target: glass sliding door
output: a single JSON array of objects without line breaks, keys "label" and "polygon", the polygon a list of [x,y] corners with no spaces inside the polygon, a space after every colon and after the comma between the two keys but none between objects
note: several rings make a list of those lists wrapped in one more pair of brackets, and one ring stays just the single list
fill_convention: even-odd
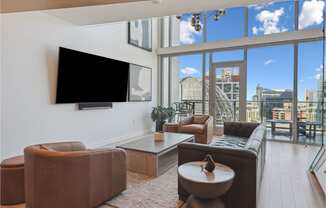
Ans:
[{"label": "glass sliding door", "polygon": [[245,119],[245,115],[241,114],[244,110],[245,101],[242,91],[241,93],[242,86],[244,82],[242,72],[243,74],[244,64],[242,61],[234,61],[232,62],[227,62],[211,63],[211,67],[209,79],[209,103],[210,115],[213,115],[215,127],[222,125],[226,121],[237,121]]}]

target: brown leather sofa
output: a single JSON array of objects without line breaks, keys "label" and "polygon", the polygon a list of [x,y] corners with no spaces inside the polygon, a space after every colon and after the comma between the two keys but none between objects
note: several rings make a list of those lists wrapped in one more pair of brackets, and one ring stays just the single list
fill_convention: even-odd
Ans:
[{"label": "brown leather sofa", "polygon": [[126,155],[125,151],[120,149],[103,149],[87,150],[83,144],[79,142],[67,142],[63,143],[57,143],[36,145],[25,148],[25,162],[26,208],[93,208],[98,206],[120,193],[126,189],[126,174],[127,170]]},{"label": "brown leather sofa", "polygon": [[[229,166],[235,171],[235,176],[233,184],[228,193],[222,197],[227,208],[257,208],[257,196],[259,192],[265,160],[266,142],[266,128],[264,124],[237,122],[226,122],[224,125],[224,137],[213,142],[209,145],[190,143],[183,143],[178,146],[178,165],[193,161],[200,161],[204,159],[207,154],[211,154],[214,160],[219,163]],[[178,187],[178,192],[181,200],[186,200],[189,195],[182,186],[179,180]]]},{"label": "brown leather sofa", "polygon": [[194,134],[195,136],[195,142],[198,143],[204,144],[208,144],[212,141],[213,135],[213,119],[211,116],[205,115],[193,115],[193,116],[185,118],[178,123],[167,123],[163,125],[163,131],[166,132],[174,132],[183,133]]}]

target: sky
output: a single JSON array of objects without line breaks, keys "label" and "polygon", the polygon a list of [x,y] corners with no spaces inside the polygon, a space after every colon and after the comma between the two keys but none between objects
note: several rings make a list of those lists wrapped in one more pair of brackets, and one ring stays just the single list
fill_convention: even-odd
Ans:
[{"label": "sky", "polygon": [[[255,93],[255,89],[258,83],[264,87],[274,89],[292,89],[293,83],[293,45],[283,45],[270,47],[249,49],[248,54],[247,77],[247,98],[249,101]],[[293,1],[271,3],[263,5],[254,5],[249,7],[248,20],[248,33],[249,37],[272,34],[294,30],[294,5]],[[298,73],[299,100],[304,100],[304,89],[316,90],[320,77],[320,70],[322,66],[322,42],[303,43],[299,45],[299,75]],[[207,11],[207,42],[242,38],[244,34],[244,8],[232,8],[226,10],[226,14],[217,21],[213,20],[214,11]],[[323,24],[323,9],[325,5],[324,1],[320,0],[309,0],[305,1],[299,0],[299,29],[304,29],[321,28]],[[202,54],[192,54],[194,55],[181,56],[177,57],[180,69],[180,79],[189,76],[202,77]],[[191,18],[191,14],[185,14],[181,16],[180,29],[180,44],[193,44],[204,42],[203,32],[196,32],[190,22]],[[243,50],[214,53],[213,58],[214,62],[222,61],[243,60]],[[203,19],[199,22],[202,26]]]}]

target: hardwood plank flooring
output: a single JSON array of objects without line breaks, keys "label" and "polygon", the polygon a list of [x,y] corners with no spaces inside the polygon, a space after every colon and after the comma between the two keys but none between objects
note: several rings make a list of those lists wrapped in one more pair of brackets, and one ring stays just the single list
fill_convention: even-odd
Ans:
[{"label": "hardwood plank flooring", "polygon": [[262,184],[259,203],[259,208],[326,208],[326,200],[318,184],[314,177],[308,170],[310,164],[320,147],[314,146],[308,146],[278,142],[267,142],[267,157]]},{"label": "hardwood plank flooring", "polygon": [[[267,157],[259,200],[258,208],[326,208],[326,198],[323,194],[317,182],[312,174],[308,170],[310,164],[320,147],[314,146],[308,146],[292,144],[281,142],[267,142]],[[25,205],[17,205],[15,206],[0,206],[2,208],[25,208]]]}]

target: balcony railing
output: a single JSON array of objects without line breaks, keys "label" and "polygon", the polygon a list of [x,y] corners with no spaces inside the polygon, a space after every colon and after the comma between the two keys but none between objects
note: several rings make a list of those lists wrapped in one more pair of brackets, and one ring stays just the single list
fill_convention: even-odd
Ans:
[{"label": "balcony railing", "polygon": [[[293,115],[292,100],[279,100],[265,101],[246,101],[246,119],[250,122],[265,122],[268,128],[268,139],[292,140]],[[320,102],[314,102],[298,101],[297,107],[298,139],[307,142],[307,140],[314,143],[321,143],[321,135],[323,131],[323,128],[321,124],[322,114],[322,107]],[[226,121],[239,121],[239,111],[240,113],[239,101],[222,100],[218,100],[215,104],[215,120],[217,125],[222,124]],[[208,101],[203,102],[202,100],[183,100],[180,102],[190,102],[193,107],[192,114],[209,114],[209,106]]]}]

